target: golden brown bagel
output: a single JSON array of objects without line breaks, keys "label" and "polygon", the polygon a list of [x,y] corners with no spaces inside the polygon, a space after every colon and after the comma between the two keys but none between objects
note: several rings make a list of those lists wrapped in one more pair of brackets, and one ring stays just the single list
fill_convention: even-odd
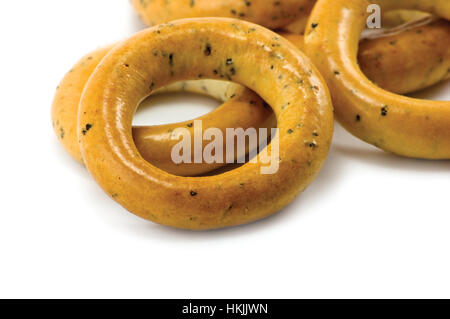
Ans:
[{"label": "golden brown bagel", "polygon": [[[305,50],[321,71],[326,80],[331,91],[337,120],[350,132],[363,140],[387,151],[403,156],[430,159],[450,159],[450,102],[420,100],[402,96],[386,91],[372,83],[359,68],[357,57],[360,36],[366,24],[368,0],[319,0],[316,5],[309,20],[305,38]],[[391,1],[379,1],[384,9],[413,9],[428,10],[445,18],[450,19],[450,1],[431,0]]]},{"label": "golden brown bagel", "polygon": [[[78,129],[82,154],[87,168],[105,192],[130,211],[142,217],[167,226],[196,230],[220,228],[248,223],[269,216],[288,204],[313,181],[323,164],[331,143],[333,128],[333,114],[330,96],[321,76],[308,58],[289,42],[270,31],[257,25],[233,19],[216,18],[182,20],[143,31],[115,47],[96,68],[86,87],[81,100],[78,124]],[[216,69],[229,75],[232,80],[253,90],[272,106],[278,121],[279,152],[275,161],[280,166],[275,174],[262,174],[263,164],[259,155],[255,163],[248,163],[237,169],[217,176],[207,177],[180,177],[169,174],[153,166],[143,159],[135,146],[131,132],[133,115],[140,102],[154,90],[178,81],[196,79],[200,73],[206,78],[221,79]],[[277,154],[273,143],[268,148],[269,154]]]}]

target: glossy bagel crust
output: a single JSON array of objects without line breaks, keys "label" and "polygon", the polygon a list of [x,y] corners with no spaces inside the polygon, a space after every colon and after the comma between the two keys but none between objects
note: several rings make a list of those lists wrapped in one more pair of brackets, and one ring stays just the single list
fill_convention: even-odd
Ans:
[{"label": "glossy bagel crust", "polygon": [[[327,82],[332,95],[338,121],[350,132],[365,141],[392,153],[408,157],[431,159],[450,159],[450,102],[421,100],[398,95],[384,90],[372,83],[361,71],[357,62],[357,55],[360,35],[365,26],[369,2],[365,0],[319,0],[314,9],[310,18],[305,38],[306,52],[320,70]],[[427,10],[448,19],[450,15],[450,1],[429,0],[425,1],[394,1],[379,1],[385,9],[414,9]]]},{"label": "glossy bagel crust", "polygon": [[134,7],[143,22],[150,26],[183,18],[212,17],[227,17],[240,19],[252,22],[273,29],[279,28],[293,22],[300,17],[306,17],[309,13],[315,1],[316,0],[208,0],[173,0],[169,1],[165,0],[131,0]]},{"label": "glossy bagel crust", "polygon": [[[309,59],[288,41],[260,26],[239,20],[222,18],[185,19],[145,30],[117,46],[105,57],[89,80],[81,99],[78,126],[82,154],[87,168],[105,192],[130,211],[142,217],[164,225],[195,230],[214,229],[247,223],[269,216],[288,204],[313,181],[323,164],[330,146],[333,132],[333,111],[328,90],[321,76]],[[177,81],[197,79],[200,73],[206,78],[219,79],[219,73],[229,74],[231,80],[253,90],[271,105],[278,120],[279,136],[279,169],[276,174],[261,174],[261,168],[265,165],[259,160],[255,163],[248,163],[239,168],[221,175],[206,177],[182,177],[171,175],[153,166],[143,159],[135,146],[131,132],[133,114],[142,99],[146,97],[154,90]],[[268,153],[273,150],[269,144]]]}]

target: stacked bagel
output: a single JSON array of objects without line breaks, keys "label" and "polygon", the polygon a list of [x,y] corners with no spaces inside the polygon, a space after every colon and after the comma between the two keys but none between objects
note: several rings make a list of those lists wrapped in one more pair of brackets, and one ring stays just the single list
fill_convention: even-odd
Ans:
[{"label": "stacked bagel", "polygon": [[[387,151],[404,156],[431,159],[450,159],[450,104],[446,102],[416,100],[402,95],[430,86],[450,77],[450,2],[443,0],[376,0],[278,0],[197,0],[193,1],[131,0],[141,19],[151,27],[124,41],[86,54],[66,75],[58,87],[52,107],[52,122],[60,142],[75,159],[84,165],[108,195],[132,213],[163,225],[194,230],[216,229],[248,223],[273,214],[288,204],[314,180],[325,161],[332,139],[334,116],[350,132],[359,138]],[[173,134],[180,127],[195,135],[194,121],[203,121],[202,133],[213,127],[223,132],[230,128],[278,129],[266,151],[273,152],[276,144],[278,170],[272,174],[261,174],[264,162],[260,155],[240,167],[218,175],[211,174],[227,162],[174,163],[171,151],[181,138]],[[198,119],[162,126],[132,127],[132,118],[141,101],[150,94],[183,91],[210,95],[223,103],[218,109]],[[361,39],[371,3],[379,4],[386,14],[385,23],[396,27]],[[254,150],[247,144],[246,153]]]}]

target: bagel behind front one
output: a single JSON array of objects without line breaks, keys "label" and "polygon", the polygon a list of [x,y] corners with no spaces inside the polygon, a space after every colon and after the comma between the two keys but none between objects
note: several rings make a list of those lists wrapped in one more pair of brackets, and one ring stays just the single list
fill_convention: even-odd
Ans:
[{"label": "bagel behind front one", "polygon": [[293,22],[300,17],[307,17],[316,0],[279,0],[275,1],[261,0],[197,0],[193,1],[189,0],[180,1],[154,0],[131,0],[132,3],[142,21],[151,26],[162,23],[166,23],[173,20],[185,18],[216,17],[225,17],[241,19],[255,23],[273,29],[279,28],[287,25]]},{"label": "bagel behind front one", "polygon": [[[450,0],[372,0],[318,0],[310,17],[305,35],[305,51],[319,69],[326,80],[331,92],[337,120],[350,132],[359,138],[377,147],[401,156],[426,159],[450,159],[450,101],[421,100],[399,95],[384,90],[373,83],[363,74],[358,64],[357,57],[360,36],[366,25],[367,17],[367,9],[370,3],[380,4],[383,10],[404,9],[417,9],[436,14],[450,21]],[[443,63],[444,59],[439,58],[435,63]]]}]

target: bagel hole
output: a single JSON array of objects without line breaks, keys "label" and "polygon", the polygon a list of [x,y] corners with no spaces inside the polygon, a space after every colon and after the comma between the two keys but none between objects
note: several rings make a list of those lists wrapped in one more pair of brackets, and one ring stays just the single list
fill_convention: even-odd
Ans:
[{"label": "bagel hole", "polygon": [[[417,65],[412,62],[404,61],[401,63],[406,63],[406,67],[399,67],[398,76],[394,77],[395,81],[394,83],[391,74],[384,76],[365,74],[368,79],[378,86],[388,91],[392,92],[389,86],[400,87],[402,92],[406,91],[410,92],[401,94],[395,91],[393,93],[409,97],[426,100],[445,101],[450,101],[450,81],[445,79],[450,73],[450,68],[448,68],[448,56],[444,51],[430,59],[430,64],[427,69],[422,65]],[[383,24],[381,29],[365,29],[361,35],[360,49],[358,52],[358,59],[361,64],[360,56],[361,46],[366,45],[368,41],[379,38],[388,38],[406,31],[417,37],[416,41],[425,43],[423,39],[427,32],[434,32],[425,28],[435,25],[443,26],[449,26],[449,22],[427,13],[414,10],[402,10],[388,11],[383,17]],[[415,67],[428,74],[423,79],[430,77],[435,80],[421,83],[417,82],[406,87],[402,84],[405,73],[414,72]],[[371,57],[375,59],[375,63],[384,64],[378,60],[387,54],[381,50],[378,55]],[[401,39],[393,38],[388,44],[396,47]],[[428,39],[430,50],[432,50],[432,39]],[[363,64],[359,65],[364,74]],[[391,66],[395,71],[397,66]],[[369,73],[375,71],[369,68]],[[379,78],[379,83],[374,79]],[[399,53],[393,53],[399,55]]]},{"label": "bagel hole", "polygon": [[[183,122],[191,121],[209,113],[224,103],[216,98],[198,93],[184,92],[162,92],[150,96],[143,100],[137,109],[133,121],[133,126],[154,126],[171,124],[176,123],[180,123],[180,127],[185,127]],[[252,159],[247,155],[240,157],[246,161],[242,163],[223,164],[222,166],[208,172],[192,174],[179,174],[169,171],[162,166],[152,161],[149,162],[155,166],[172,174],[177,175],[196,177],[203,177],[219,175],[238,168],[247,163]],[[271,139],[269,136],[267,145],[270,145]],[[247,147],[249,143],[248,137],[246,143]],[[209,141],[203,143],[209,143]]]},{"label": "bagel hole", "polygon": [[177,92],[175,93],[160,93],[146,98],[139,106],[133,119],[133,125],[143,126],[162,125],[188,121],[206,114],[212,111],[216,108],[221,105],[221,102],[211,97],[193,93],[183,92]]}]

